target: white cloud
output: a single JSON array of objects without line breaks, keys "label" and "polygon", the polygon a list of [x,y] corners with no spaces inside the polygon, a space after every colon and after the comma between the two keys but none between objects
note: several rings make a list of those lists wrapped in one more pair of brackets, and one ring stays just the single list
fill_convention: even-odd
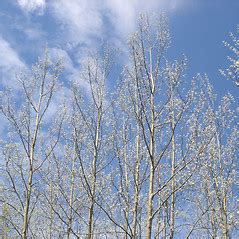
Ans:
[{"label": "white cloud", "polygon": [[96,48],[97,43],[99,47],[99,41],[104,40],[113,40],[114,42],[121,43],[125,41],[129,34],[135,31],[140,13],[147,13],[151,15],[153,12],[158,13],[175,11],[187,5],[188,0],[147,0],[147,2],[143,0],[70,0],[52,0],[47,2],[47,6],[53,16],[59,24],[62,36],[58,36],[67,44],[68,49],[74,48],[79,45],[90,48]]},{"label": "white cloud", "polygon": [[77,82],[78,85],[82,88],[87,91],[89,90],[89,86],[88,83],[83,80],[81,74],[81,68],[80,63],[78,64],[74,64],[72,60],[68,54],[67,51],[64,50],[59,48],[50,48],[49,51],[49,53],[51,60],[55,62],[60,59],[62,60],[64,69],[64,73],[66,76],[67,81],[69,81],[69,83]]},{"label": "white cloud", "polygon": [[68,40],[74,46],[80,43],[87,45],[92,45],[93,38],[101,36],[103,27],[102,11],[100,1],[94,0],[89,1],[87,0],[72,0],[68,1],[62,0],[52,0],[49,4],[51,12],[58,22],[62,30],[63,38]]},{"label": "white cloud", "polygon": [[23,10],[27,12],[31,12],[36,11],[41,14],[42,14],[45,8],[46,3],[45,0],[17,0],[17,1],[19,5],[22,9]]},{"label": "white cloud", "polygon": [[[39,11],[46,9],[49,14],[55,19],[56,27],[54,30],[54,38],[50,39],[49,45],[64,49],[69,53],[70,51],[72,60],[80,63],[89,52],[93,52],[100,47],[103,42],[108,41],[124,51],[126,46],[126,41],[130,33],[135,31],[140,13],[147,13],[149,14],[175,11],[187,5],[190,0],[147,0],[147,2],[144,0],[52,0],[48,1],[44,0],[17,0],[20,7],[26,12]],[[43,39],[44,34],[34,30],[33,28],[26,28],[22,30],[31,40]]]},{"label": "white cloud", "polygon": [[25,34],[30,40],[37,40],[42,39],[45,35],[45,33],[39,29],[37,28],[30,27],[26,27],[23,29],[22,30]]},{"label": "white cloud", "polygon": [[[0,61],[0,85],[6,87],[10,87],[15,90],[19,89],[16,83],[16,79],[15,74],[19,72],[21,70],[26,69],[26,65],[24,63],[20,58],[16,51],[10,46],[9,42],[2,38],[1,34],[0,37],[0,50],[1,54]],[[1,121],[0,128],[0,135],[3,136],[7,126],[7,122],[4,116],[0,114],[0,123]]]},{"label": "white cloud", "polygon": [[26,65],[25,64],[20,58],[17,52],[10,46],[9,42],[8,42],[0,36],[0,50],[1,54],[0,63],[0,75],[1,73],[0,84],[1,84],[5,86],[16,87],[15,80],[15,74],[21,70],[26,69]]},{"label": "white cloud", "polygon": [[66,51],[60,48],[49,48],[49,56],[51,61],[55,62],[60,59],[63,62],[65,82],[67,84],[60,86],[62,87],[58,88],[56,94],[53,95],[52,101],[46,114],[45,117],[46,122],[51,122],[49,121],[53,120],[57,113],[58,107],[60,105],[62,105],[63,101],[68,110],[70,110],[71,106],[71,98],[69,97],[72,93],[71,88],[70,90],[69,85],[74,84],[76,84],[80,89],[83,92],[89,93],[90,91],[90,87],[88,83],[82,78],[82,74],[80,65],[78,64],[74,64],[69,55]]},{"label": "white cloud", "polygon": [[[84,50],[93,48],[97,49],[99,46],[99,42],[107,41],[111,41],[121,46],[131,32],[135,31],[137,25],[137,21],[140,13],[149,13],[150,15],[154,12],[157,13],[175,11],[182,8],[182,6],[187,6],[188,0],[106,0],[52,0],[48,1],[44,0],[17,0],[20,7],[27,12],[38,11],[43,12],[46,8],[55,19],[58,27],[56,28],[57,36],[56,42],[60,43],[66,50],[84,47]],[[27,31],[31,38],[35,36],[35,32]]]},{"label": "white cloud", "polygon": [[146,0],[148,1],[142,0],[132,0],[128,1],[116,0],[106,0],[105,3],[110,15],[109,14],[110,21],[114,27],[115,30],[118,35],[122,35],[126,38],[131,32],[135,31],[137,25],[137,21],[141,13],[151,15],[154,13],[156,14],[166,12],[170,13],[171,12],[179,10],[187,5],[188,0]]}]

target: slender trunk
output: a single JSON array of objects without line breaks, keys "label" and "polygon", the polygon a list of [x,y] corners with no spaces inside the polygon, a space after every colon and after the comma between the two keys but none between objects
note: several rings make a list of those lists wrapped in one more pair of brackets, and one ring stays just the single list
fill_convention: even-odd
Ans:
[{"label": "slender trunk", "polygon": [[93,237],[93,228],[94,212],[95,199],[96,183],[96,164],[97,158],[97,154],[95,151],[94,155],[93,166],[93,178],[92,182],[91,197],[91,203],[89,211],[88,233],[88,239],[92,239]]},{"label": "slender trunk", "polygon": [[218,151],[218,156],[220,164],[220,178],[221,184],[222,190],[221,188],[222,194],[222,202],[221,215],[223,227],[223,239],[228,239],[229,237],[228,221],[227,214],[227,198],[225,186],[223,171],[223,163],[221,154],[221,146],[218,132],[217,131],[216,135]]},{"label": "slender trunk", "polygon": [[[34,170],[33,166],[35,147],[37,139],[38,130],[39,126],[39,113],[37,113],[35,122],[36,124],[32,143],[30,151],[29,166],[29,170],[27,188],[26,197],[25,201],[24,214],[23,224],[22,233],[22,237],[23,239],[27,239],[27,233],[29,225],[29,212],[30,204],[32,189],[32,182]],[[40,103],[39,104],[40,106]]]},{"label": "slender trunk", "polygon": [[125,190],[126,198],[126,202],[127,206],[126,204],[125,216],[126,220],[125,227],[126,232],[125,239],[129,238],[128,237],[128,231],[129,227],[128,229],[129,213],[129,186],[128,171],[127,154],[127,137],[125,133],[125,140],[124,145],[125,143],[124,152],[124,163],[125,179]]},{"label": "slender trunk", "polygon": [[67,239],[69,239],[71,234],[72,228],[72,219],[73,221],[72,215],[73,209],[72,211],[73,203],[74,192],[75,184],[75,163],[76,157],[74,156],[72,164],[72,168],[71,183],[70,193],[69,202],[69,217],[68,224],[67,235]]},{"label": "slender trunk", "polygon": [[225,194],[224,197],[223,202],[224,218],[224,230],[223,235],[224,233],[224,239],[229,239],[229,232],[228,225],[227,210],[227,199]]},{"label": "slender trunk", "polygon": [[[161,228],[162,224],[161,219],[161,214],[159,211],[157,219],[157,234],[155,235],[155,239],[157,238],[160,239],[160,235],[162,230]],[[161,186],[161,181],[160,172],[160,168],[158,168],[157,171],[158,184],[158,188],[162,187]],[[158,205],[161,205],[162,200],[161,195],[159,195],[158,200]]]},{"label": "slender trunk", "polygon": [[27,239],[27,233],[29,221],[29,211],[30,203],[32,188],[33,169],[31,165],[28,178],[27,190],[26,195],[26,197],[24,211],[24,220],[22,232],[22,237],[23,239]]},{"label": "slender trunk", "polygon": [[152,224],[153,204],[154,181],[154,167],[152,164],[150,167],[150,176],[149,187],[148,204],[148,208],[147,225],[146,238],[149,239],[151,238],[152,228]]},{"label": "slender trunk", "polygon": [[175,172],[175,159],[176,161],[175,154],[175,135],[174,131],[175,126],[174,117],[174,102],[173,93],[172,82],[171,84],[171,114],[172,112],[171,119],[172,138],[171,161],[171,173],[172,177],[171,186],[171,192],[172,194],[171,199],[170,218],[170,239],[173,239],[174,237],[175,211],[175,180],[174,176]]},{"label": "slender trunk", "polygon": [[[139,179],[140,161],[140,137],[138,133],[136,140],[136,158],[137,156],[136,163],[135,180],[135,194],[134,201],[133,218],[133,239],[136,239],[137,237],[137,219],[138,213],[139,195]],[[139,133],[139,130],[138,131]]]},{"label": "slender trunk", "polygon": [[[140,169],[140,156],[141,158],[140,149],[141,146],[140,141],[140,124],[137,120],[137,127],[136,146],[136,160],[135,179],[135,192],[134,199],[133,218],[133,239],[136,239],[138,234],[137,232],[138,214],[139,196],[139,191]],[[135,97],[137,102],[136,106],[136,110],[137,114],[140,114],[139,111],[137,95],[137,88],[135,88]]]},{"label": "slender trunk", "polygon": [[[212,234],[212,238],[215,239],[216,238],[216,234],[218,233],[216,233],[215,220],[215,212],[214,208],[212,208],[211,219]],[[209,203],[211,204],[210,200]]]},{"label": "slender trunk", "polygon": [[88,231],[88,239],[93,239],[93,229],[94,213],[95,199],[96,187],[96,183],[97,177],[96,179],[97,169],[98,150],[99,143],[100,131],[101,123],[102,105],[98,108],[97,122],[96,133],[95,131],[94,150],[93,160],[92,171],[93,177],[92,181],[91,198],[91,203],[89,211]]},{"label": "slender trunk", "polygon": [[53,204],[52,206],[53,202],[53,191],[52,180],[50,183],[50,199],[51,203],[50,208],[50,218],[49,233],[49,239],[52,239],[52,232],[53,218],[53,208],[52,210]]},{"label": "slender trunk", "polygon": [[[175,191],[174,193],[175,187],[175,180],[173,177],[171,186],[172,194],[171,202],[170,219],[170,239],[173,239],[174,237],[174,229],[175,225],[174,227],[175,221]],[[175,169],[173,161],[172,164],[172,173],[174,176]]]},{"label": "slender trunk", "polygon": [[146,238],[149,239],[151,238],[152,231],[153,211],[153,207],[154,187],[154,178],[155,170],[154,166],[155,156],[155,113],[154,105],[155,89],[155,82],[153,78],[152,69],[152,48],[150,48],[150,85],[151,83],[150,90],[150,104],[151,116],[150,137],[150,150],[149,154],[150,162],[150,173],[149,182],[148,203],[148,209],[146,234]]},{"label": "slender trunk", "polygon": [[164,208],[164,217],[163,215],[164,222],[164,234],[163,238],[167,239],[165,238],[167,238],[167,228],[168,214],[168,207],[167,202]]},{"label": "slender trunk", "polygon": [[4,203],[3,206],[2,210],[3,210],[3,233],[2,239],[7,239],[8,237],[8,226],[6,218],[10,217],[9,216],[9,212],[8,205]]}]

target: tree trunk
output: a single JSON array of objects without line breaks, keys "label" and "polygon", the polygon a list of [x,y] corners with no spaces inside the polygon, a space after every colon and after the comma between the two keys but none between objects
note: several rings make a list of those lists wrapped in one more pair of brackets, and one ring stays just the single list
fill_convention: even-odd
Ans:
[{"label": "tree trunk", "polygon": [[152,68],[152,48],[150,48],[150,106],[151,116],[150,137],[150,150],[149,154],[150,164],[150,173],[149,182],[148,203],[148,210],[147,221],[146,238],[149,239],[151,238],[152,230],[153,212],[153,208],[154,188],[154,179],[155,169],[154,167],[155,155],[155,111],[154,107],[155,107],[154,103],[155,91],[155,82],[153,77]]},{"label": "tree trunk", "polygon": [[174,104],[173,89],[172,84],[174,83],[171,83],[171,122],[172,138],[171,161],[171,173],[172,177],[171,188],[171,192],[172,194],[171,199],[170,218],[170,239],[173,239],[174,237],[174,233],[175,215],[175,176],[174,178],[175,170],[175,136],[174,129],[175,131],[174,113]]},{"label": "tree trunk", "polygon": [[[25,204],[24,211],[24,218],[22,232],[22,237],[23,239],[27,239],[27,233],[29,225],[29,210],[31,197],[32,189],[32,182],[34,170],[33,166],[35,147],[37,139],[38,130],[39,126],[39,110],[36,116],[36,120],[35,122],[36,126],[35,127],[33,139],[30,151],[29,166],[29,171],[27,188]],[[40,98],[38,110],[39,109],[40,109],[41,100]]]},{"label": "tree trunk", "polygon": [[134,206],[133,213],[133,238],[136,239],[137,237],[137,219],[138,213],[139,195],[139,180],[140,162],[140,137],[138,133],[136,140],[136,158],[137,156],[136,163],[135,180],[136,185],[135,186]]},{"label": "tree trunk", "polygon": [[94,145],[94,151],[92,169],[93,178],[92,180],[91,199],[91,203],[89,211],[88,231],[88,239],[93,239],[93,227],[94,215],[95,197],[96,189],[96,185],[97,177],[96,179],[97,169],[98,151],[99,144],[100,130],[101,125],[102,109],[102,102],[100,106],[100,107],[97,108],[98,112],[97,117],[97,125],[95,134]]}]

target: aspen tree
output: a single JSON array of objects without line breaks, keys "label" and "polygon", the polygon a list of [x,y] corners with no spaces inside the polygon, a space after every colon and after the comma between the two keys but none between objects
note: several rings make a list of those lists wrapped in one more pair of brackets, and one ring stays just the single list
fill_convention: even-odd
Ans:
[{"label": "aspen tree", "polygon": [[[39,60],[37,64],[32,69],[32,74],[28,76],[23,74],[18,75],[17,79],[20,85],[21,99],[17,110],[12,97],[7,92],[3,95],[1,105],[1,110],[12,128],[14,137],[9,144],[5,146],[5,158],[6,166],[4,170],[6,177],[13,191],[12,196],[15,199],[5,202],[22,217],[19,222],[11,218],[11,224],[18,235],[25,239],[30,236],[29,234],[30,220],[35,207],[38,201],[39,195],[34,185],[37,184],[36,176],[43,165],[49,158],[58,142],[63,118],[63,114],[55,125],[55,137],[51,140],[47,139],[45,143],[42,142],[43,138],[43,131],[47,128],[45,121],[52,99],[58,86],[58,78],[61,71],[61,67],[60,62],[51,63],[46,52],[45,58]],[[18,205],[11,204],[18,201]],[[49,131],[51,130],[49,126]]]}]

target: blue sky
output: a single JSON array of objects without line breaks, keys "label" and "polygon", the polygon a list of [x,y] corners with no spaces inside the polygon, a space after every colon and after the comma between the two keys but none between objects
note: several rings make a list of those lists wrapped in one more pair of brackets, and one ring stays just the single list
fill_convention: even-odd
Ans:
[{"label": "blue sky", "polygon": [[225,68],[228,64],[226,57],[231,52],[223,46],[222,40],[229,40],[228,32],[236,32],[236,27],[239,22],[239,1],[234,0],[130,0],[8,0],[0,0],[0,7],[0,85],[15,87],[13,75],[21,69],[28,69],[43,52],[45,46],[48,46],[51,55],[63,57],[67,76],[71,79],[79,78],[79,69],[81,63],[89,52],[102,46],[103,42],[107,41],[125,51],[127,47],[127,36],[136,29],[138,14],[145,12],[158,14],[164,12],[168,16],[172,39],[172,43],[168,55],[170,59],[180,58],[184,52],[188,59],[188,66],[187,75],[189,79],[198,73],[207,73],[217,92],[221,96],[229,91],[237,98],[237,89],[232,82],[228,81],[218,73],[218,68]]},{"label": "blue sky", "polygon": [[[4,87],[16,87],[15,74],[21,70],[26,72],[36,60],[38,56],[42,55],[46,46],[47,46],[52,57],[62,57],[64,61],[65,71],[64,75],[71,80],[79,79],[81,63],[90,52],[100,48],[105,41],[120,48],[123,52],[127,50],[127,37],[136,30],[137,20],[140,13],[156,14],[165,13],[168,17],[170,30],[172,38],[172,43],[167,56],[172,60],[181,58],[184,53],[188,59],[187,75],[184,80],[189,80],[198,73],[207,74],[217,93],[220,97],[229,92],[233,95],[238,105],[238,87],[220,75],[219,68],[226,68],[228,64],[227,55],[232,53],[223,45],[222,40],[230,41],[229,32],[236,32],[237,24],[239,24],[239,0],[0,0],[0,90]],[[0,135],[3,134],[6,123],[0,115]],[[57,99],[51,106],[51,115],[54,115],[57,103]]]}]

